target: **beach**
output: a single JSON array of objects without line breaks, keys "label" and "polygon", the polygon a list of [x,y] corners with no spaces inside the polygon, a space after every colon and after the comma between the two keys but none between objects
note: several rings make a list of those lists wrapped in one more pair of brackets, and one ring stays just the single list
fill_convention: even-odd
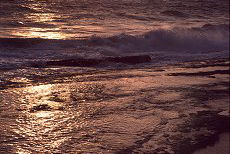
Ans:
[{"label": "beach", "polygon": [[229,148],[229,17],[229,0],[0,0],[0,145],[0,153],[7,154],[228,154]]},{"label": "beach", "polygon": [[[89,153],[124,154],[133,153],[166,154],[191,154],[198,149],[202,149],[209,145],[214,145],[218,139],[219,135],[229,131],[229,59],[222,58],[187,62],[148,68],[142,68],[138,67],[117,69],[91,69],[81,72],[66,72],[58,70],[69,67],[58,67],[36,68],[2,71],[2,76],[7,76],[0,84],[0,130],[1,134],[0,143],[0,153]],[[13,71],[27,72],[27,76],[20,77],[10,76]],[[53,73],[45,73],[40,70],[49,70],[53,70]],[[36,75],[30,75],[29,71],[36,72]]]}]

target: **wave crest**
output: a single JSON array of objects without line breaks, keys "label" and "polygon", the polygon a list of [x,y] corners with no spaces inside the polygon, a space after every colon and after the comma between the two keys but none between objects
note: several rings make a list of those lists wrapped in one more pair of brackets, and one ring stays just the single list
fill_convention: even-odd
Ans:
[{"label": "wave crest", "polygon": [[135,36],[124,34],[117,35],[109,37],[105,37],[93,36],[87,39],[81,40],[57,40],[41,39],[3,38],[0,39],[0,58],[1,56],[0,64],[5,67],[13,63],[19,67],[22,63],[26,65],[31,64],[31,61],[42,62],[53,60],[78,59],[86,58],[89,59],[103,59],[103,57],[119,57],[141,55],[148,55],[156,57],[162,61],[183,61],[197,59],[219,58],[229,56],[229,25],[215,25],[207,24],[202,27],[186,29],[176,28],[169,30],[165,30],[163,29],[150,31],[142,35]]},{"label": "wave crest", "polygon": [[229,32],[226,25],[221,25],[217,26],[213,25],[206,25],[200,28],[184,29],[175,28],[171,30],[156,30],[148,32],[143,35],[139,36],[134,36],[123,34],[106,38],[96,37],[91,37],[90,41],[93,45],[103,47],[112,50],[117,50],[124,53],[137,52],[160,52],[164,51],[169,52],[197,53],[204,52],[214,52],[218,51],[229,50]]}]

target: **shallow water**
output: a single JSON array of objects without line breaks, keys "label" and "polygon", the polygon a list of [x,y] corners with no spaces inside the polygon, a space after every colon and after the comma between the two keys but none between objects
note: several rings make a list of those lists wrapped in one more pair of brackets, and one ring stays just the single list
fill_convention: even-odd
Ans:
[{"label": "shallow water", "polygon": [[[219,113],[229,113],[229,67],[229,61],[221,58],[229,57],[229,0],[123,0],[28,0],[0,0],[0,133],[0,153],[133,153],[176,153],[182,154],[192,152],[203,143],[207,144],[212,139],[228,127],[228,116]],[[204,60],[205,62],[189,63],[168,67],[176,64],[187,61]]]},{"label": "shallow water", "polygon": [[[217,78],[202,75],[200,72],[208,72],[213,76],[219,75],[212,71],[216,69],[228,70],[228,66],[224,66],[219,68],[215,66],[194,68],[194,65],[189,65],[193,68],[168,67],[157,69],[141,69],[98,71],[92,70],[86,74],[48,74],[30,78],[13,81],[1,84],[0,97],[1,104],[0,109],[1,136],[0,141],[0,151],[8,153],[44,153],[46,152],[55,153],[129,153],[133,152],[140,153],[189,153],[194,151],[200,144],[208,141],[224,129],[228,129],[228,116],[220,114],[223,112],[229,112],[228,104],[229,100],[228,90],[229,77],[228,72]],[[184,76],[185,72],[195,73],[195,76]],[[219,101],[223,102],[217,106],[212,104]],[[212,61],[210,64],[216,63]]]},{"label": "shallow water", "polygon": [[221,134],[219,138],[219,141],[217,143],[216,142],[214,146],[208,146],[207,148],[200,150],[199,150],[196,152],[192,154],[229,154],[230,151],[229,146],[229,136],[230,134],[228,133],[223,133],[225,134]]}]

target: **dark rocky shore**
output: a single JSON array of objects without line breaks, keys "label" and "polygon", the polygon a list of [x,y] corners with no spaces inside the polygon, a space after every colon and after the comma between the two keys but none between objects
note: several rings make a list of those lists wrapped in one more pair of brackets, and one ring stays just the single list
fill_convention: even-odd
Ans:
[{"label": "dark rocky shore", "polygon": [[[229,59],[199,61],[149,69],[142,69],[91,71],[80,73],[42,73],[35,75],[28,75],[26,79],[16,81],[9,77],[0,83],[0,121],[2,134],[0,138],[0,153],[17,153],[21,152],[28,153],[105,153],[126,154],[130,153],[163,154],[190,154],[197,150],[213,144],[217,141],[220,134],[229,131]],[[41,68],[32,68],[36,71]]]}]

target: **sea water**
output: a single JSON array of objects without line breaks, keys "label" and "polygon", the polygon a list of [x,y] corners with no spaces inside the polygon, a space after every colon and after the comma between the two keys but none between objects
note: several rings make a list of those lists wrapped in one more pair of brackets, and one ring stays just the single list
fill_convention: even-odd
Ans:
[{"label": "sea water", "polygon": [[[220,124],[214,120],[224,121],[216,111],[224,108],[227,112],[229,75],[223,74],[219,77],[214,75],[206,77],[198,76],[188,78],[164,75],[164,69],[154,70],[121,70],[125,68],[149,68],[182,62],[197,60],[225,58],[229,58],[229,0],[0,0],[0,133],[0,153],[122,153],[151,153],[155,150],[159,153],[172,153],[189,144],[198,144],[200,135],[214,133],[207,129],[200,129],[198,123],[192,130],[193,122],[213,124]],[[227,63],[223,64],[216,61],[217,67],[193,70],[195,72],[204,71],[211,72],[215,69],[227,72],[226,68],[219,68],[218,65],[227,67]],[[174,73],[181,70],[171,68],[166,74]],[[209,107],[205,108],[211,102],[205,102],[210,97],[214,100]],[[142,63],[136,63],[131,58],[137,59]],[[48,65],[51,63],[59,64],[54,66]],[[189,71],[189,69],[182,69],[182,71]],[[198,132],[195,136],[192,132]]]},{"label": "sea water", "polygon": [[56,60],[80,58],[91,58],[112,57],[132,55],[149,55],[154,59],[152,63],[166,63],[198,59],[202,59],[227,57],[229,52],[229,0],[133,0],[47,0],[0,0],[0,69],[13,69],[26,67],[30,67],[32,62],[42,63],[51,60]]}]

